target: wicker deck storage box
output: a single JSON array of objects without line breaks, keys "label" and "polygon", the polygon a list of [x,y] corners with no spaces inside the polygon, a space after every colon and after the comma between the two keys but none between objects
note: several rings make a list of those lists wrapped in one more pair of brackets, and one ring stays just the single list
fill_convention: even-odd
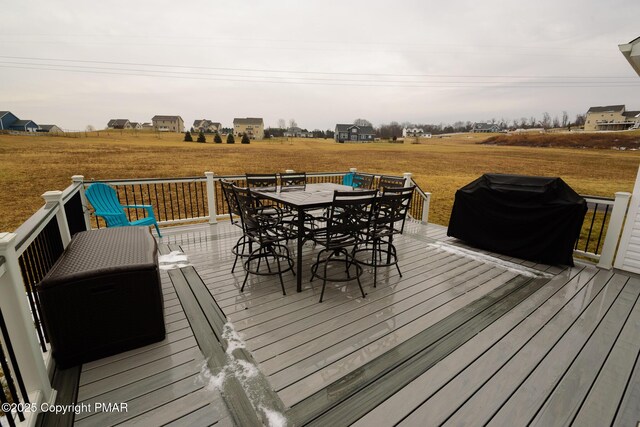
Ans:
[{"label": "wicker deck storage box", "polygon": [[102,358],[164,339],[165,332],[163,302],[157,258],[157,244],[147,227],[121,227],[88,231],[77,233],[58,261],[38,286],[43,315],[54,357],[60,367],[67,367]]}]

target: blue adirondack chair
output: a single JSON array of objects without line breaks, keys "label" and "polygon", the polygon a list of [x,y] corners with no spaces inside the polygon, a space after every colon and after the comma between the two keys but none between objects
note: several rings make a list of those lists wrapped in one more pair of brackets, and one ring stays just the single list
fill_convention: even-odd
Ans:
[{"label": "blue adirondack chair", "polygon": [[[151,205],[121,205],[119,201],[115,190],[111,187],[102,183],[93,183],[87,189],[85,195],[95,210],[95,215],[103,218],[109,227],[154,225],[156,229],[159,237],[162,237]],[[145,209],[147,213],[147,217],[134,221],[129,221],[125,213],[124,208],[136,208]]]}]

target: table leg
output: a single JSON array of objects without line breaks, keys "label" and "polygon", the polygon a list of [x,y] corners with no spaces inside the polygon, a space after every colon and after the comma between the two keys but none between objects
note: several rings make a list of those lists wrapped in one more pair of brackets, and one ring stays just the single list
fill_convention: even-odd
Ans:
[{"label": "table leg", "polygon": [[299,209],[297,213],[297,227],[298,231],[297,242],[297,261],[296,270],[297,292],[302,292],[302,251],[304,239],[304,209]]}]

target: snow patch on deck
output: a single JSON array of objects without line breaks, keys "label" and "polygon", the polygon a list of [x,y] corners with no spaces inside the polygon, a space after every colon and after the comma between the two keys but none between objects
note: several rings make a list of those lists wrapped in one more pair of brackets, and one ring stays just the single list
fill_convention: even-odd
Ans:
[{"label": "snow patch on deck", "polygon": [[227,346],[226,351],[226,364],[214,373],[208,368],[207,362],[204,362],[199,374],[195,380],[205,384],[205,388],[209,391],[214,391],[223,392],[224,384],[228,378],[236,378],[240,383],[244,391],[256,412],[262,412],[270,427],[285,427],[287,423],[286,417],[280,412],[267,406],[261,391],[267,385],[265,379],[261,377],[257,366],[245,360],[236,358],[234,351],[238,349],[243,349],[247,347],[231,322],[227,322],[223,327],[222,339],[226,342]]},{"label": "snow patch on deck", "polygon": [[525,277],[536,278],[551,278],[555,277],[551,274],[540,271],[521,265],[507,261],[488,255],[443,243],[428,243],[427,245],[434,248],[439,251],[443,251],[449,253],[471,259],[481,262],[494,265],[498,267]]},{"label": "snow patch on deck", "polygon": [[190,266],[187,255],[180,251],[173,251],[166,255],[162,255],[158,256],[159,268],[162,270],[172,270],[177,268],[181,268]]}]

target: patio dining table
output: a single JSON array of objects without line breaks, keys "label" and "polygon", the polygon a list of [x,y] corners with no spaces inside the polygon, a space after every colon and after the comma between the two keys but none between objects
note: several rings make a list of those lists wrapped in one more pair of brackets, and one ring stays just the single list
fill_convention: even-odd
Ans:
[{"label": "patio dining table", "polygon": [[304,241],[305,231],[304,225],[305,215],[305,211],[328,207],[332,205],[334,191],[347,191],[354,190],[351,186],[347,186],[333,183],[317,183],[315,184],[308,184],[303,187],[277,188],[276,191],[265,191],[259,188],[255,188],[254,192],[259,194],[261,198],[267,199],[281,204],[286,206],[297,212],[297,255],[296,270],[297,292],[302,292],[302,249]]}]

